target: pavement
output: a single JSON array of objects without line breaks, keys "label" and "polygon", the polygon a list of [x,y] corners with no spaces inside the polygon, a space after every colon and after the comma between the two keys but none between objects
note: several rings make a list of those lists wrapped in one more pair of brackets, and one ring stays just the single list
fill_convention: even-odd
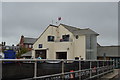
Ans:
[{"label": "pavement", "polygon": [[120,69],[114,69],[114,71],[103,76],[98,80],[120,80]]}]

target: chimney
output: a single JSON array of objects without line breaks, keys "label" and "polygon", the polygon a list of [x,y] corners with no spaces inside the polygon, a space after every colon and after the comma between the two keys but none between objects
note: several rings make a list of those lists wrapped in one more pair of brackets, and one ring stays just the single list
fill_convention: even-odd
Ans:
[{"label": "chimney", "polygon": [[4,42],[3,44],[5,47],[6,43],[6,42]]},{"label": "chimney", "polygon": [[23,34],[21,37],[22,38],[24,38]]},{"label": "chimney", "polygon": [[4,45],[2,41],[2,47]]},{"label": "chimney", "polygon": [[2,42],[2,46],[5,46],[6,44],[6,42]]}]

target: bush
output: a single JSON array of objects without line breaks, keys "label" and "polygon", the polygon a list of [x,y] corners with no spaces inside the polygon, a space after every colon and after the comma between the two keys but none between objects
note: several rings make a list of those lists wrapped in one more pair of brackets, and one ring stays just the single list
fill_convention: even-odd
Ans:
[{"label": "bush", "polygon": [[17,59],[18,58],[21,57],[22,54],[24,54],[29,51],[27,48],[20,48],[20,52],[19,50],[18,54],[16,54]]}]

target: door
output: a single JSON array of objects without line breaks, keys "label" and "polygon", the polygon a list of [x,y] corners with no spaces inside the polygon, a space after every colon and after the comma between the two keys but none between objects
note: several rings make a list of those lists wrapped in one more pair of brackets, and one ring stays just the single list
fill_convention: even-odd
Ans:
[{"label": "door", "polygon": [[56,59],[67,59],[67,52],[56,52]]}]

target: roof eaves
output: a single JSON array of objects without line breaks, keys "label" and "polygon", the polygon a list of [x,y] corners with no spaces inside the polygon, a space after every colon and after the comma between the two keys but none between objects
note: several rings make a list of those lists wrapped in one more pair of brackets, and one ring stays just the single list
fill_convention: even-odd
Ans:
[{"label": "roof eaves", "polygon": [[33,44],[42,36],[47,29],[51,26],[57,27],[59,27],[51,24],[49,25],[48,26],[44,31],[36,40]]}]

